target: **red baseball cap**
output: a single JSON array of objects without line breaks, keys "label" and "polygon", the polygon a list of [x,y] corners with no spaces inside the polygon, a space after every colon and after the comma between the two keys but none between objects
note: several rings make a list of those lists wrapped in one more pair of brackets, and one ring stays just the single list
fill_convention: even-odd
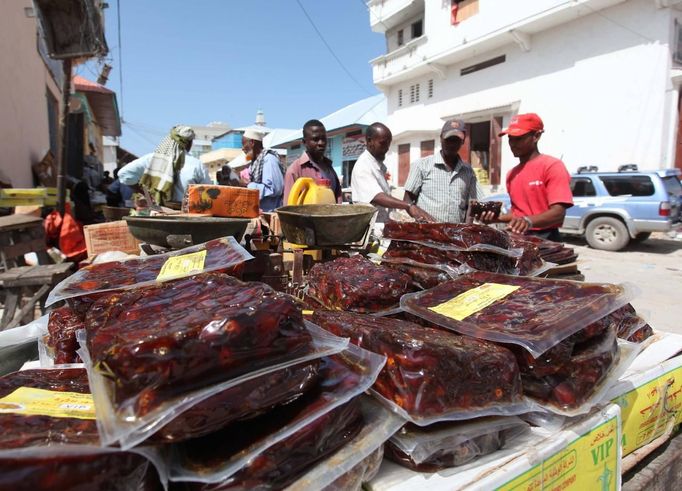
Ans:
[{"label": "red baseball cap", "polygon": [[521,136],[531,132],[540,131],[544,131],[544,124],[540,117],[534,113],[528,113],[526,114],[520,114],[513,116],[507,128],[500,132],[498,136],[508,135],[513,136]]}]

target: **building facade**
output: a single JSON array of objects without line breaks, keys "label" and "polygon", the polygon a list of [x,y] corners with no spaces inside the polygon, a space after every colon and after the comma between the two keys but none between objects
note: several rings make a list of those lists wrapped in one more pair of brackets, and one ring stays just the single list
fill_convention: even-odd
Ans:
[{"label": "building facade", "polygon": [[0,73],[0,143],[3,152],[0,158],[0,181],[15,187],[32,187],[35,183],[31,166],[41,161],[49,149],[57,156],[59,103],[61,97],[62,69],[61,62],[52,61],[47,55],[47,50],[38,31],[38,24],[32,12],[33,3],[29,0],[17,0],[4,5],[0,19],[0,63],[4,68]]},{"label": "building facade", "polygon": [[369,0],[371,29],[386,35],[387,53],[371,61],[375,85],[385,93],[389,105],[387,122],[395,137],[386,161],[396,185],[404,185],[411,161],[439,150],[439,130],[445,120],[454,117],[465,119],[470,135],[461,155],[472,164],[482,184],[503,188],[506,173],[516,162],[506,143],[496,135],[515,113],[537,112],[545,121],[545,132],[540,143],[540,151],[562,158],[571,172],[584,165],[597,165],[600,170],[616,170],[619,165],[635,162],[642,170],[682,166],[680,147],[680,84],[682,80],[682,0],[535,0],[531,2],[511,2],[507,0]]}]

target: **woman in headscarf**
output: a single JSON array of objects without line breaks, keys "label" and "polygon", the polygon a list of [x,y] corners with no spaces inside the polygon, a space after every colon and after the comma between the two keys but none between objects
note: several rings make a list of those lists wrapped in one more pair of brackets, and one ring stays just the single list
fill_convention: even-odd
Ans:
[{"label": "woman in headscarf", "polygon": [[172,128],[169,135],[162,140],[153,153],[147,154],[131,162],[119,170],[118,177],[120,182],[131,187],[137,192],[141,192],[144,187],[156,203],[162,205],[171,202],[181,203],[187,187],[191,184],[208,184],[212,183],[207,170],[200,160],[188,154],[191,148],[195,134],[191,127],[179,125]]}]

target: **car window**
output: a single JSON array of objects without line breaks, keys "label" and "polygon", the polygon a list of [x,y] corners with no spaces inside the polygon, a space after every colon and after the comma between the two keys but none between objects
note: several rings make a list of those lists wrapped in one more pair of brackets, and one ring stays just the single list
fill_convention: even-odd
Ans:
[{"label": "car window", "polygon": [[591,197],[596,196],[596,191],[593,184],[591,179],[587,178],[572,178],[570,184],[571,190],[574,197]]},{"label": "car window", "polygon": [[626,195],[635,196],[650,196],[654,195],[655,191],[653,183],[649,176],[599,176],[610,196],[622,196]]},{"label": "car window", "polygon": [[662,178],[663,183],[667,193],[671,195],[679,196],[682,195],[682,185],[676,176],[668,176]]}]

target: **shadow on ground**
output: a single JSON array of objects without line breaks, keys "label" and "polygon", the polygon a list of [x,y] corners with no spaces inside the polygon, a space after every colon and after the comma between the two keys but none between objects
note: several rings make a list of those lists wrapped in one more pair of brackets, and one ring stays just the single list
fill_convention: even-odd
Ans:
[{"label": "shadow on ground", "polygon": [[[682,250],[682,241],[670,239],[661,237],[652,237],[642,242],[630,242],[623,250],[617,252],[638,252],[658,254],[671,254],[676,252]],[[589,247],[583,237],[563,235],[564,243],[569,245]]]}]

